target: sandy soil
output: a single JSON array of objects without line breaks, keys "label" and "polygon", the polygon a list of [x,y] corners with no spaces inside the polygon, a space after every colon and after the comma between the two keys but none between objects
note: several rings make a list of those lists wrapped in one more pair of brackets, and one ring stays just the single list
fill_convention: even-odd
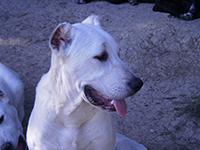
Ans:
[{"label": "sandy soil", "polygon": [[95,14],[101,16],[102,27],[113,36],[120,45],[122,49],[120,55],[123,61],[132,68],[137,75],[141,77],[144,82],[143,88],[133,97],[127,99],[128,110],[128,114],[124,117],[114,114],[117,131],[143,144],[150,150],[196,150],[200,149],[200,74],[200,19],[189,22],[170,17],[166,14],[152,11],[153,4],[141,3],[136,6],[132,6],[127,3],[116,5],[101,1],[97,2],[93,2],[85,5],[78,5],[72,0],[45,0],[41,1],[37,0],[33,1],[21,0],[0,0],[0,61],[14,70],[19,73],[25,85],[25,100],[26,116],[23,124],[25,133],[29,116],[34,103],[35,92],[35,88],[42,75],[47,72],[50,65],[50,57],[51,53],[48,44],[50,35],[55,27],[60,23],[66,21],[71,23],[80,22],[90,15]]}]

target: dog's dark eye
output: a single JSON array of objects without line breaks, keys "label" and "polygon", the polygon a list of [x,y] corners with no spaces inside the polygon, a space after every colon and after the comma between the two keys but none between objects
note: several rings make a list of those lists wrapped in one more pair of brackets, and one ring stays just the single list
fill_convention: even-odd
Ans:
[{"label": "dog's dark eye", "polygon": [[94,57],[95,58],[101,61],[106,61],[108,57],[108,56],[107,52],[103,52],[102,54]]},{"label": "dog's dark eye", "polygon": [[2,115],[0,119],[0,123],[1,125],[4,120],[4,115]]}]

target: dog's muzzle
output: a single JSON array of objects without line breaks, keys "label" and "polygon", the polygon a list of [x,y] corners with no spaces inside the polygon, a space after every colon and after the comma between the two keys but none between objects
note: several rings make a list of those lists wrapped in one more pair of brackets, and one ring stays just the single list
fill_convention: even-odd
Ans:
[{"label": "dog's muzzle", "polygon": [[[105,96],[98,92],[96,90],[89,86],[85,86],[84,93],[85,91],[85,97],[86,95],[87,99],[92,105],[97,106],[101,106],[104,110],[111,111],[116,111],[122,116],[126,115],[127,111],[127,107],[126,104],[125,99],[113,99],[105,97]],[[136,80],[136,78],[130,82],[127,83],[129,88],[130,88],[132,92],[131,93],[129,96],[134,94],[138,91],[139,91],[143,84],[142,79],[141,81],[138,77]]]}]

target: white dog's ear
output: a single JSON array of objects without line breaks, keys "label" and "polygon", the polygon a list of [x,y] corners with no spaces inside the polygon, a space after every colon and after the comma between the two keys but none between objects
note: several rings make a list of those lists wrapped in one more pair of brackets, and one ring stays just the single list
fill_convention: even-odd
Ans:
[{"label": "white dog's ear", "polygon": [[6,96],[4,92],[0,90],[0,102],[8,103],[9,101],[8,97]]},{"label": "white dog's ear", "polygon": [[59,51],[59,50],[64,48],[69,44],[71,44],[72,40],[72,32],[71,34],[72,27],[70,23],[65,23],[67,22],[60,24],[59,25],[54,31],[50,39],[50,46],[54,51],[54,49]]},{"label": "white dog's ear", "polygon": [[100,24],[99,17],[95,15],[92,15],[88,17],[83,21],[81,22],[83,23],[94,24],[92,25],[100,26]]}]

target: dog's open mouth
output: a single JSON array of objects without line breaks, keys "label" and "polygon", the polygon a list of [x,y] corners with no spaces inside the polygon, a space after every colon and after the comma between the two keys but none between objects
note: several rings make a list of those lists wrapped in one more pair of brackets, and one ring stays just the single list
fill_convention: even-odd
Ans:
[{"label": "dog's open mouth", "polygon": [[100,106],[104,109],[110,111],[116,111],[122,116],[126,115],[127,111],[127,107],[126,104],[125,99],[118,100],[107,98],[92,88],[88,86],[86,86],[84,91],[86,96],[88,100],[91,104],[96,106]]}]

